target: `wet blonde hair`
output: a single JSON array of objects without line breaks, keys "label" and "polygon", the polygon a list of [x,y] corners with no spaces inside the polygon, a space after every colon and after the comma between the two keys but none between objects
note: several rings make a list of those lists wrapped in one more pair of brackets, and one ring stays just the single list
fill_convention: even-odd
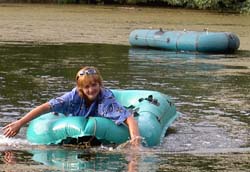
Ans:
[{"label": "wet blonde hair", "polygon": [[[80,96],[80,97],[84,97],[83,88],[87,85],[98,82],[100,86],[103,86],[102,81],[102,75],[101,77],[99,70],[95,67],[91,66],[87,66],[82,68],[77,72],[75,79],[76,80],[76,84],[77,90]],[[97,73],[91,74],[80,74],[85,72],[89,70],[93,70]]]}]

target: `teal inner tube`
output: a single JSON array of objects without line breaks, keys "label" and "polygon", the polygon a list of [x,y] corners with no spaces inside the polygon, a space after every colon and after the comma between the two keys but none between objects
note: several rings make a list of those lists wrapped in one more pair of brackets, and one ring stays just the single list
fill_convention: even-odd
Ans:
[{"label": "teal inner tube", "polygon": [[[104,144],[111,144],[109,143],[119,144],[123,143],[130,139],[128,127],[124,124],[120,125],[116,125],[113,121],[102,117],[90,117],[86,118],[79,116],[66,116],[63,114],[57,114],[52,112],[43,115],[31,121],[27,129],[27,139],[30,143],[37,144],[43,144],[47,145],[52,144],[59,144],[68,139],[69,138],[76,138],[93,136],[94,137]],[[139,90],[112,90],[116,98],[122,105],[135,111],[135,118],[138,122],[140,134],[143,138],[143,146],[154,146],[160,144],[161,140],[165,135],[167,129],[177,117],[176,107],[170,97],[157,91]]]}]

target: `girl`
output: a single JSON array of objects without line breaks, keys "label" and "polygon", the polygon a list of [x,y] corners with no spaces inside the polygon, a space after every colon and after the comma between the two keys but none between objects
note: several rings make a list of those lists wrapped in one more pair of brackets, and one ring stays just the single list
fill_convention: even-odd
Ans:
[{"label": "girl", "polygon": [[26,124],[33,119],[43,114],[50,112],[55,112],[62,113],[69,116],[82,116],[86,117],[93,116],[99,116],[107,118],[112,120],[118,125],[124,122],[128,125],[131,140],[130,143],[135,146],[139,146],[140,142],[140,138],[137,121],[133,118],[133,113],[126,109],[116,101],[114,96],[112,92],[108,89],[103,86],[102,82],[102,78],[97,68],[90,66],[86,66],[77,72],[76,77],[76,87],[71,90],[60,97],[55,98],[35,108],[28,113],[20,119],[7,125],[3,128],[5,137],[13,137],[19,132],[20,128]]}]

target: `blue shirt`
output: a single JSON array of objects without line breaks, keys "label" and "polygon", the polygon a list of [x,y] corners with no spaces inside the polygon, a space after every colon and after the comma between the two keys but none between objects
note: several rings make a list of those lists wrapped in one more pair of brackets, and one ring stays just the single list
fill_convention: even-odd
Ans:
[{"label": "blue shirt", "polygon": [[107,118],[113,120],[116,124],[120,124],[126,120],[132,113],[120,104],[115,98],[113,94],[109,89],[105,88],[101,88],[101,90],[98,96],[94,102],[92,103],[90,107],[86,107],[85,104],[85,99],[80,97],[76,88],[76,87],[70,91],[59,97],[51,99],[49,102],[51,108],[51,112],[63,113],[64,114],[68,116],[82,116],[86,117],[93,116],[98,116]]}]

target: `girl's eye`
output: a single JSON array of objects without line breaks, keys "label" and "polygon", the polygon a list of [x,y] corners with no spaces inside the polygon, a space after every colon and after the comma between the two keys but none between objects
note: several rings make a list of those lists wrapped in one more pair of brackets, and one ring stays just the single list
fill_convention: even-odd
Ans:
[{"label": "girl's eye", "polygon": [[91,84],[92,87],[96,87],[97,85],[97,83],[95,83]]},{"label": "girl's eye", "polygon": [[84,86],[83,88],[85,89],[89,89],[91,87],[97,87],[98,85],[98,83],[94,82],[96,83],[90,83]]},{"label": "girl's eye", "polygon": [[91,86],[87,85],[83,88],[86,89],[87,89]]}]

